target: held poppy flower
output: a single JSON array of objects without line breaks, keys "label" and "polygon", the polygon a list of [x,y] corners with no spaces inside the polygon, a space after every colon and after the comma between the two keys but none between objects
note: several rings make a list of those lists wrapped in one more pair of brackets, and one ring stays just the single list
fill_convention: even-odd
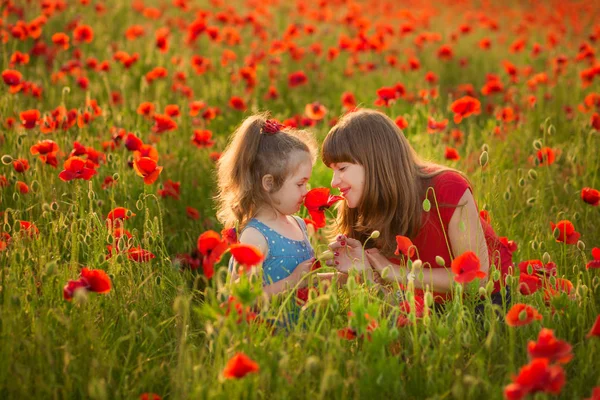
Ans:
[{"label": "held poppy flower", "polygon": [[191,140],[194,145],[200,149],[205,148],[209,148],[213,146],[215,142],[212,138],[212,132],[209,130],[198,129],[193,131],[193,134]]},{"label": "held poppy flower", "polygon": [[470,96],[463,96],[452,103],[450,108],[454,113],[454,122],[458,124],[464,119],[472,115],[476,115],[480,114],[481,110],[481,104],[479,100]]},{"label": "held poppy flower", "polygon": [[59,173],[59,178],[64,181],[70,181],[76,179],[90,180],[97,172],[94,168],[95,168],[95,164],[90,160],[84,160],[83,158],[76,156],[72,156],[66,160],[63,167],[65,169]]},{"label": "held poppy flower", "polygon": [[545,358],[536,358],[520,369],[518,376],[514,377],[514,383],[507,385],[504,391],[505,398],[512,400],[521,399],[529,394],[539,392],[544,392],[554,394],[559,394],[565,382],[565,374],[562,367],[558,365],[550,365],[550,361]]},{"label": "held poppy flower", "polygon": [[408,237],[400,235],[396,236],[397,247],[394,254],[397,255],[403,254],[405,256],[411,258],[415,255],[416,248],[412,242]]},{"label": "held poppy flower", "polygon": [[592,269],[600,268],[600,248],[596,247],[594,247],[591,252],[592,256],[593,259],[586,264],[586,269],[587,269],[594,268]]},{"label": "held poppy flower", "polygon": [[538,336],[537,342],[529,341],[527,348],[530,359],[542,358],[546,358],[550,360],[550,362],[564,364],[568,363],[573,358],[572,347],[568,342],[557,339],[551,329],[542,328]]},{"label": "held poppy flower", "polygon": [[330,195],[330,188],[315,188],[308,192],[304,200],[304,204],[308,211],[317,228],[321,228],[325,226],[326,219],[325,216],[325,210],[330,207],[338,201],[342,200],[343,196],[334,196]]},{"label": "held poppy flower", "polygon": [[480,261],[476,254],[471,251],[467,251],[453,260],[451,264],[451,270],[455,275],[454,280],[459,283],[468,283],[477,278],[481,279],[486,277],[486,273],[480,270]]},{"label": "held poppy flower", "polygon": [[238,352],[228,361],[223,371],[223,376],[227,379],[239,379],[244,377],[250,373],[257,373],[260,369],[258,364],[242,352]]},{"label": "held poppy flower", "polygon": [[513,305],[506,315],[506,321],[507,325],[514,327],[527,325],[531,323],[535,320],[542,320],[542,315],[533,307],[526,304],[518,303]]},{"label": "held poppy flower", "polygon": [[581,197],[584,202],[593,206],[597,206],[600,205],[600,191],[597,190],[589,187],[584,187],[581,192]]},{"label": "held poppy flower", "polygon": [[230,248],[231,253],[237,263],[246,267],[247,268],[257,265],[264,260],[264,256],[260,250],[256,247],[251,245],[245,244],[232,244]]},{"label": "held poppy flower", "polygon": [[551,223],[551,228],[557,242],[562,242],[566,244],[576,244],[580,237],[580,233],[575,231],[575,227],[570,221],[566,220],[560,220],[557,224]]},{"label": "held poppy flower", "polygon": [[598,315],[595,322],[590,331],[586,336],[587,338],[596,337],[600,337],[600,315]]},{"label": "held poppy flower", "polygon": [[21,82],[22,78],[22,74],[19,71],[7,69],[8,70],[4,70],[1,74],[5,84],[12,87],[18,86]]},{"label": "held poppy flower", "polygon": [[158,178],[163,169],[163,166],[158,166],[156,161],[149,157],[141,157],[133,161],[133,166],[136,173],[143,178],[145,184],[151,184],[155,182]]},{"label": "held poppy flower", "polygon": [[220,261],[223,254],[227,249],[228,245],[226,241],[222,240],[219,234],[214,231],[210,230],[201,234],[198,239],[197,244],[198,250],[203,257],[202,259],[202,263],[204,274],[208,279],[211,279],[214,273],[214,264]]},{"label": "held poppy flower", "polygon": [[305,107],[305,112],[306,116],[312,120],[317,121],[318,121],[322,120],[325,116],[327,112],[327,110],[324,105],[318,102],[312,102],[314,103],[307,104]]}]

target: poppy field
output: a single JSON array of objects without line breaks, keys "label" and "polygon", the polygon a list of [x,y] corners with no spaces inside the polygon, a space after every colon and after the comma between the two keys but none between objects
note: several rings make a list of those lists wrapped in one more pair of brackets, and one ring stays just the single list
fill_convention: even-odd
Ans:
[{"label": "poppy field", "polygon": [[[150,0],[0,0],[1,82],[0,115],[0,397],[58,399],[319,398],[527,398],[600,399],[600,22],[600,3],[580,1],[519,2],[461,1],[427,2],[362,1]],[[505,282],[512,299],[502,306],[491,304],[490,295],[499,275],[493,271],[482,288],[457,275],[452,298],[439,308],[429,292],[415,296],[413,286],[383,290],[351,274],[347,284],[336,288],[314,284],[268,299],[257,280],[243,274],[235,286],[227,278],[227,263],[232,254],[242,265],[259,263],[215,217],[215,164],[233,131],[249,115],[266,111],[283,125],[312,131],[320,143],[339,117],[358,108],[375,108],[392,117],[421,157],[462,171],[469,177],[479,209],[512,253],[514,269]],[[328,200],[332,171],[317,159],[309,185],[327,195],[301,209],[317,258],[325,257],[330,230],[335,231],[335,207]],[[298,315],[294,325],[278,322],[293,309]],[[331,270],[324,263],[306,279]]]}]

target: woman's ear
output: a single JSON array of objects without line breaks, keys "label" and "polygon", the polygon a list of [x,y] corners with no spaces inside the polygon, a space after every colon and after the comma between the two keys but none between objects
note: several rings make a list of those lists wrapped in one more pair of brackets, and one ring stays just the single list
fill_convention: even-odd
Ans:
[{"label": "woman's ear", "polygon": [[273,187],[274,183],[274,179],[272,175],[271,174],[267,174],[262,177],[262,186],[264,190],[270,193]]}]

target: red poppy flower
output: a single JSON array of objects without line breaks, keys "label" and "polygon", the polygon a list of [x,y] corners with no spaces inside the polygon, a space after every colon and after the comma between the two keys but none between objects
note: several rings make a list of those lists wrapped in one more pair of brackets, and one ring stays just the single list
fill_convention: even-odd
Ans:
[{"label": "red poppy flower", "polygon": [[451,160],[455,161],[460,160],[460,156],[457,150],[451,147],[446,146],[445,153],[444,155],[447,160]]},{"label": "red poppy flower", "polygon": [[110,291],[111,287],[111,281],[105,271],[96,269],[97,270],[91,270],[87,268],[83,268],[80,275],[87,282],[88,286],[88,290],[98,293],[106,293]]},{"label": "red poppy flower", "polygon": [[497,93],[502,93],[504,89],[503,85],[500,80],[496,79],[489,79],[484,86],[481,91],[482,94],[486,96],[491,95]]},{"label": "red poppy flower", "polygon": [[521,272],[519,276],[519,290],[522,295],[530,295],[538,291],[542,287],[543,283],[542,279],[538,276],[525,273]]},{"label": "red poppy flower", "polygon": [[354,94],[351,92],[344,92],[341,97],[342,105],[345,110],[348,111],[356,108],[357,103]]},{"label": "red poppy flower", "polygon": [[405,236],[397,235],[396,237],[397,247],[394,254],[398,255],[402,254],[411,258],[415,255],[416,248],[412,242],[409,238]]},{"label": "red poppy flower", "polygon": [[454,113],[454,122],[458,124],[465,118],[469,117],[471,115],[476,115],[480,114],[481,110],[481,104],[479,100],[470,96],[463,96],[452,103],[450,108]]},{"label": "red poppy flower", "polygon": [[170,104],[166,106],[165,107],[165,114],[171,117],[177,117],[181,114],[180,113],[179,105],[174,104]]},{"label": "red poppy flower", "polygon": [[13,160],[13,167],[16,172],[21,173],[25,172],[26,171],[30,168],[28,160],[24,159],[17,159]]},{"label": "red poppy flower", "polygon": [[12,87],[18,86],[21,83],[22,75],[19,71],[7,69],[8,70],[4,70],[1,74],[5,84]]},{"label": "red poppy flower", "polygon": [[138,106],[137,110],[137,114],[142,115],[147,117],[151,117],[153,115],[155,107],[153,103],[149,102],[143,102]]},{"label": "red poppy flower", "polygon": [[171,119],[168,115],[160,114],[156,114],[152,116],[155,122],[155,123],[152,129],[155,133],[160,134],[164,132],[176,130],[177,128],[177,123]]},{"label": "red poppy flower", "polygon": [[259,370],[259,365],[243,353],[242,352],[238,352],[228,361],[223,371],[223,376],[227,379],[238,379],[243,377],[250,373],[257,373]]},{"label": "red poppy flower", "polygon": [[130,151],[138,151],[143,145],[143,141],[132,133],[128,133],[128,134],[125,140],[125,147]]},{"label": "red poppy flower", "polygon": [[596,337],[600,337],[600,315],[598,315],[595,322],[590,331],[586,336],[587,338]]},{"label": "red poppy flower", "polygon": [[338,337],[339,337],[346,340],[353,340],[357,338],[357,334],[356,331],[351,328],[347,327],[346,328],[340,329],[337,332]]},{"label": "red poppy flower", "polygon": [[70,181],[76,179],[90,180],[97,172],[94,168],[95,168],[95,164],[90,160],[84,160],[83,158],[76,156],[72,156],[66,160],[63,166],[64,170],[59,173],[59,178],[64,181]]},{"label": "red poppy flower", "polygon": [[428,120],[427,129],[428,133],[434,133],[442,131],[446,128],[448,124],[448,120],[446,119],[445,119],[441,121],[436,121],[431,117],[429,117]]},{"label": "red poppy flower", "polygon": [[198,239],[197,244],[198,251],[202,254],[203,258],[202,262],[204,274],[208,279],[212,278],[214,271],[214,264],[220,261],[222,255],[227,249],[228,245],[226,241],[222,240],[219,234],[214,231],[210,230],[201,234]]},{"label": "red poppy flower", "polygon": [[240,97],[236,96],[232,96],[229,101],[229,106],[234,109],[240,111],[245,111],[247,107],[247,106],[244,100]]},{"label": "red poppy flower", "polygon": [[290,73],[288,76],[288,85],[291,87],[295,87],[306,84],[308,81],[308,79],[306,75],[303,71],[298,71],[296,72]]},{"label": "red poppy flower", "polygon": [[63,291],[63,298],[68,301],[71,301],[76,290],[81,288],[86,290],[87,286],[87,282],[83,280],[79,279],[77,280],[69,280],[67,284],[64,286]]},{"label": "red poppy flower", "polygon": [[544,300],[546,304],[550,305],[554,297],[558,296],[562,293],[566,293],[569,297],[569,298],[573,299],[572,293],[574,289],[574,285],[570,280],[562,278],[556,278],[553,286],[549,282],[544,285]]},{"label": "red poppy flower", "polygon": [[50,157],[50,165],[56,160],[55,154],[59,151],[59,147],[54,141],[50,140],[43,140],[34,145],[30,147],[30,152],[33,156],[38,154],[41,161],[46,163]]},{"label": "red poppy flower", "polygon": [[26,194],[29,192],[29,188],[27,184],[26,183],[21,181],[17,181],[16,184],[18,189],[21,194]]},{"label": "red poppy flower", "polygon": [[453,51],[451,46],[449,45],[442,45],[438,50],[437,54],[438,58],[439,58],[443,60],[449,60],[453,58]]},{"label": "red poppy flower", "polygon": [[[399,305],[401,313],[397,320],[397,326],[404,327],[410,325],[411,323],[409,316],[412,310],[410,302],[405,300]],[[414,310],[415,318],[419,319],[424,317],[426,311],[424,298],[421,296],[415,296],[414,299],[415,306]]]},{"label": "red poppy flower", "polygon": [[309,191],[304,200],[304,204],[318,229],[324,227],[326,222],[325,211],[327,209],[337,202],[344,198],[341,196],[334,196],[330,195],[330,188],[317,188]]},{"label": "red poppy flower", "polygon": [[485,278],[487,274],[480,270],[480,261],[476,254],[471,251],[467,251],[453,260],[451,266],[452,271],[455,275],[454,280],[459,283],[468,283],[472,281],[476,278]]},{"label": "red poppy flower", "polygon": [[549,262],[545,264],[539,260],[527,260],[519,263],[518,266],[521,273],[529,274],[529,267],[530,265],[532,270],[531,274],[541,277],[548,276],[555,276],[557,273],[557,268],[555,262]]},{"label": "red poppy flower", "polygon": [[35,109],[30,109],[32,110],[27,110],[20,113],[20,117],[21,121],[23,127],[27,129],[33,129],[36,125],[41,115],[39,111]]},{"label": "red poppy flower", "polygon": [[224,240],[230,245],[238,243],[237,233],[235,228],[233,226],[232,228],[224,229],[221,231],[221,235]]},{"label": "red poppy flower", "polygon": [[69,43],[70,39],[69,36],[62,32],[58,32],[53,34],[51,39],[53,43],[60,47],[62,47],[63,50],[67,50],[69,47]]},{"label": "red poppy flower", "polygon": [[399,97],[399,93],[396,89],[396,87],[383,87],[376,90],[377,98],[374,105],[381,106],[388,106],[395,100]]},{"label": "red poppy flower", "polygon": [[521,399],[531,393],[544,392],[555,394],[559,394],[565,382],[565,374],[563,368],[558,365],[550,365],[550,360],[543,358],[538,358],[533,360],[527,365],[521,368],[518,375],[514,378],[514,382],[505,387],[504,394],[506,399],[513,400]]},{"label": "red poppy flower", "polygon": [[162,400],[162,398],[160,395],[153,393],[144,393],[140,395],[139,400]]},{"label": "red poppy flower", "polygon": [[566,220],[562,220],[555,224],[552,222],[550,223],[552,231],[556,238],[556,242],[562,242],[566,244],[576,244],[580,237],[580,233],[575,231],[574,225],[570,221]]},{"label": "red poppy flower", "polygon": [[91,27],[87,25],[81,24],[76,27],[73,32],[73,37],[75,42],[82,42],[89,43],[93,40],[94,34],[94,33]]},{"label": "red poppy flower", "polygon": [[142,247],[132,247],[134,248],[130,248],[127,252],[127,258],[130,260],[137,262],[147,262],[155,258],[155,255],[149,251],[141,248]]},{"label": "red poppy flower", "polygon": [[158,166],[155,160],[149,157],[141,157],[133,161],[135,162],[133,164],[134,169],[139,176],[143,177],[145,184],[151,184],[155,182],[158,178],[163,169],[163,166]]},{"label": "red poppy flower", "polygon": [[568,342],[557,339],[551,329],[542,328],[538,336],[537,342],[529,341],[527,347],[528,353],[531,359],[542,358],[546,358],[550,360],[550,362],[564,364],[568,363],[573,358],[572,347]]},{"label": "red poppy flower", "polygon": [[113,209],[107,214],[106,220],[114,223],[114,221],[118,219],[121,220],[126,220],[136,215],[136,214],[129,210],[123,207],[117,207]]},{"label": "red poppy flower", "polygon": [[593,128],[598,131],[600,131],[600,114],[596,113],[594,113],[591,118],[590,125],[591,123],[592,128]]},{"label": "red poppy flower", "polygon": [[172,180],[168,179],[167,181],[163,183],[163,187],[162,189],[158,189],[158,193],[162,198],[171,197],[177,200],[181,199],[180,198],[180,182],[173,182]]},{"label": "red poppy flower", "polygon": [[588,269],[593,268],[600,268],[600,248],[594,247],[591,252],[592,256],[593,259],[586,264],[586,268]]},{"label": "red poppy flower", "polygon": [[597,190],[589,187],[586,187],[582,189],[581,193],[581,197],[583,201],[593,206],[597,206],[600,205],[600,191]]},{"label": "red poppy flower", "polygon": [[251,267],[259,264],[264,260],[264,256],[260,250],[256,247],[251,245],[245,244],[232,244],[230,248],[231,253],[237,263],[246,267]]},{"label": "red poppy flower", "polygon": [[542,315],[533,307],[526,304],[518,303],[513,305],[506,315],[506,321],[507,325],[515,327],[520,326],[526,325],[531,323],[535,320],[542,320]]},{"label": "red poppy flower", "polygon": [[542,149],[538,150],[537,154],[536,155],[539,165],[548,165],[546,166],[552,165],[555,161],[556,157],[556,153],[555,152],[552,148],[546,147],[542,147]]},{"label": "red poppy flower", "polygon": [[398,127],[398,128],[402,130],[407,128],[408,127],[408,123],[404,117],[400,116],[398,116],[395,121],[395,122]]},{"label": "red poppy flower", "polygon": [[312,120],[317,121],[318,121],[322,120],[325,116],[327,112],[327,109],[322,104],[318,102],[313,102],[315,103],[307,104],[305,107],[305,112],[306,116]]},{"label": "red poppy flower", "polygon": [[186,208],[186,213],[189,218],[194,220],[198,220],[200,218],[200,214],[198,210],[192,207],[188,206]]},{"label": "red poppy flower", "polygon": [[210,130],[206,130],[198,129],[199,130],[194,130],[193,135],[191,139],[192,143],[199,148],[209,148],[213,146],[215,142],[212,138],[212,133]]}]

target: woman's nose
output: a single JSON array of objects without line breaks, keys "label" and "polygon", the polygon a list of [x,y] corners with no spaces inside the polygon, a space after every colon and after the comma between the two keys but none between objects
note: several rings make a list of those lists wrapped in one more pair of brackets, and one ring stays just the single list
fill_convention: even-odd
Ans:
[{"label": "woman's nose", "polygon": [[338,187],[340,183],[340,181],[339,176],[335,173],[334,173],[332,178],[331,185],[334,188]]}]

